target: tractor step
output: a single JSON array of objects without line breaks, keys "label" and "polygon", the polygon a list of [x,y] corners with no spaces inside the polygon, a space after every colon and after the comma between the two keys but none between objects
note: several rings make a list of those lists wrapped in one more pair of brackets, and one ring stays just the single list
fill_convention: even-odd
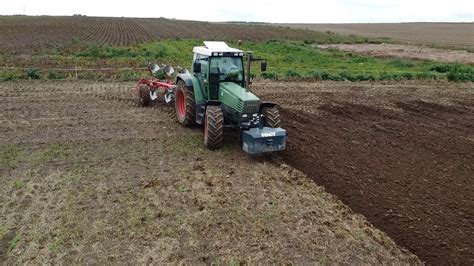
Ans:
[{"label": "tractor step", "polygon": [[285,150],[286,146],[286,130],[280,128],[276,128],[265,127],[261,128],[252,128],[248,130],[242,132],[242,149],[249,154],[253,155],[270,152],[280,151]]}]

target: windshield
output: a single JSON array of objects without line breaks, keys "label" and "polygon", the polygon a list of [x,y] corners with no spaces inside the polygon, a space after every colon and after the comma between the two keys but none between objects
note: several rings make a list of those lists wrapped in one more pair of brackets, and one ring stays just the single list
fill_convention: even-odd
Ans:
[{"label": "windshield", "polygon": [[219,81],[229,81],[238,83],[243,82],[244,76],[243,70],[242,57],[212,57],[210,64],[210,73],[219,74]]}]

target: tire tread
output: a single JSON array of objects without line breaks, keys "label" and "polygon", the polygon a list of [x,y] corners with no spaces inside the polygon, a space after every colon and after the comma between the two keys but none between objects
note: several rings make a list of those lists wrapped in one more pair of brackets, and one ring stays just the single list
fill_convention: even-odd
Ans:
[{"label": "tire tread", "polygon": [[222,110],[219,106],[208,106],[206,111],[207,123],[207,140],[205,137],[204,143],[207,148],[211,149],[215,149],[219,148],[222,144],[223,134],[224,122],[224,118]]},{"label": "tire tread", "polygon": [[263,113],[265,120],[265,126],[273,128],[276,128],[281,127],[281,117],[279,111],[276,107],[270,107],[272,108],[267,107],[266,109],[265,107],[262,113]]}]

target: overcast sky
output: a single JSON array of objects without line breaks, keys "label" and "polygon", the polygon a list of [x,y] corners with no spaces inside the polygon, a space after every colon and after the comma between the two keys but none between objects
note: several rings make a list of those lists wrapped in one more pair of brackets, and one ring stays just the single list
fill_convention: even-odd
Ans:
[{"label": "overcast sky", "polygon": [[322,1],[284,0],[246,0],[234,1],[210,0],[200,1],[194,0],[166,1],[158,0],[150,1],[146,0],[118,1],[82,0],[78,1],[60,0],[0,0],[0,14],[5,15],[19,14],[34,15],[61,15],[84,14],[90,16],[161,17],[196,20],[215,21],[248,21],[294,23],[347,23],[380,22],[411,22],[415,21],[432,22],[474,22],[474,0],[384,0],[326,0]]}]

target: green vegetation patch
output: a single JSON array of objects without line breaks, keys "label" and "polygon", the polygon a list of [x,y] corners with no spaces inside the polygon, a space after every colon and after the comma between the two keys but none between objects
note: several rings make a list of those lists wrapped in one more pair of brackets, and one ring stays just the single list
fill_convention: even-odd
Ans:
[{"label": "green vegetation patch", "polygon": [[17,247],[18,243],[21,239],[20,235],[16,235],[15,238],[14,238],[10,241],[9,242],[9,247],[10,251],[12,251]]},{"label": "green vegetation patch", "polygon": [[469,81],[474,82],[474,67],[468,65],[456,64],[440,64],[442,65],[437,65],[432,67],[431,70],[440,73],[445,73],[447,74],[447,78],[449,81],[453,81],[457,82],[459,81],[464,82]]},{"label": "green vegetation patch", "polygon": [[[262,74],[256,63],[252,71],[253,76],[265,79],[278,80],[296,80],[300,79],[313,80],[354,81],[436,79],[445,79],[455,82],[465,82],[474,81],[474,65],[454,63],[445,63],[423,60],[379,58],[331,49],[321,49],[315,48],[315,43],[326,43],[330,41],[324,38],[319,40],[289,41],[274,40],[263,42],[251,42],[245,41],[240,44],[235,41],[228,42],[230,46],[239,48],[244,51],[253,51],[254,55],[268,60],[268,71]],[[49,79],[53,80],[67,78],[102,80],[112,79],[124,81],[133,81],[149,74],[143,69],[148,62],[156,62],[162,65],[167,64],[177,67],[191,68],[193,47],[203,45],[201,40],[183,39],[157,41],[121,47],[94,44],[66,54],[56,54],[50,56],[50,60],[56,61],[60,64],[80,66],[78,68],[98,68],[102,67],[116,69],[112,71],[82,71],[66,73],[36,69],[27,69],[24,73],[0,71],[0,81],[5,81],[19,79]],[[327,34],[326,38],[337,38],[333,42],[337,43],[346,42],[351,43],[370,42],[364,39],[359,40],[357,36],[347,37],[344,41],[342,36]]]},{"label": "green vegetation patch", "polygon": [[268,60],[268,69],[267,73],[258,73],[263,78],[284,80],[285,79],[296,79],[300,78],[321,80],[350,81],[390,80],[435,79],[445,79],[448,73],[436,71],[438,67],[447,67],[454,73],[465,73],[466,76],[461,77],[457,80],[451,79],[453,81],[472,81],[472,72],[474,67],[470,65],[463,65],[452,63],[447,64],[424,60],[425,61],[404,59],[377,58],[369,56],[357,55],[332,49],[326,50],[321,50],[309,45],[303,43],[274,41],[263,43],[247,43],[243,45],[242,50],[251,50],[257,55]]},{"label": "green vegetation patch", "polygon": [[[403,80],[424,79],[447,79],[451,81],[473,81],[473,66],[454,63],[442,63],[425,60],[396,59],[378,58],[339,51],[334,49],[322,50],[314,48],[314,43],[325,43],[329,41],[325,39],[319,42],[306,40],[302,42],[281,41],[275,40],[264,42],[244,42],[240,44],[232,41],[228,44],[246,51],[252,51],[256,56],[266,59],[269,67],[267,72],[261,73],[258,67],[254,67],[253,72],[256,76],[266,79],[278,80],[295,79],[307,79],[345,81]],[[192,48],[203,44],[201,40],[180,40],[165,40],[126,47],[98,46],[94,45],[83,51],[76,53],[75,56],[92,59],[104,59],[115,60],[119,64],[129,60],[128,66],[150,61],[177,66],[184,66],[190,68],[192,57]],[[119,80],[134,80],[137,76],[130,70],[119,75]],[[354,43],[369,42],[369,39],[358,40],[355,35],[346,40],[337,39],[333,42],[349,42]],[[334,39],[343,37],[334,34]]]}]

